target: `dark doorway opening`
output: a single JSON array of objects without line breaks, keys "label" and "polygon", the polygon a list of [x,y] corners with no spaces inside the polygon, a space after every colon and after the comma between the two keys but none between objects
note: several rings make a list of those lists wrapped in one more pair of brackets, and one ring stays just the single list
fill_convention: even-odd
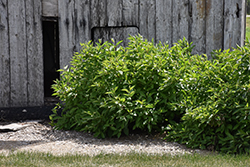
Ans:
[{"label": "dark doorway opening", "polygon": [[59,38],[58,23],[57,18],[43,18],[43,22],[42,26],[43,30],[43,51],[44,71],[44,92],[45,98],[48,97],[52,97],[53,91],[51,87],[52,84],[54,84],[54,80],[59,79],[60,74],[56,71],[60,68],[59,65]]}]

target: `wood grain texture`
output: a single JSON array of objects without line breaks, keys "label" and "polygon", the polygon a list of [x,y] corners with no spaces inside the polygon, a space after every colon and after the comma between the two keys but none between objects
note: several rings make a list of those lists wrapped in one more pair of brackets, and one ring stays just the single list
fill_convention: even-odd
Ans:
[{"label": "wood grain texture", "polygon": [[69,65],[69,61],[70,62],[75,50],[76,50],[75,46],[75,18],[74,20],[75,14],[74,16],[75,1],[73,0],[64,0],[59,3],[58,2],[58,7],[59,21],[58,26],[59,24],[59,37],[60,57],[60,68],[64,68],[65,66]]},{"label": "wood grain texture", "polygon": [[80,44],[80,43],[84,43],[89,41],[91,40],[91,36],[90,17],[90,1],[92,0],[75,0],[75,33],[76,47],[74,51],[77,52],[79,52],[81,47]]},{"label": "wood grain texture", "polygon": [[134,26],[139,27],[139,7],[138,2],[139,4],[138,0],[123,0],[122,3],[123,8],[122,9],[122,14],[123,18],[122,23],[123,21],[123,26]]},{"label": "wood grain texture", "polygon": [[26,31],[27,39],[26,37],[27,43],[27,58],[28,66],[27,64],[28,70],[28,93],[27,91],[28,99],[28,106],[40,106],[44,104],[44,93],[43,78],[44,80],[43,73],[43,50],[42,23],[41,19],[42,11],[42,6],[41,1],[26,0]]},{"label": "wood grain texture", "polygon": [[122,24],[122,0],[107,0],[107,20],[108,26],[121,26]]},{"label": "wood grain texture", "polygon": [[[210,55],[211,52],[216,49],[223,49],[223,28],[224,30],[223,9],[224,7],[223,0],[220,1],[216,0],[206,0],[206,53],[208,54],[209,58],[211,58]],[[225,1],[228,2],[227,0]]]},{"label": "wood grain texture", "polygon": [[[48,17],[57,17],[58,15],[58,0],[42,0],[42,15]],[[37,1],[40,3],[41,0]]]},{"label": "wood grain texture", "polygon": [[190,6],[189,0],[174,0],[173,3],[172,11],[173,15],[172,17],[173,21],[172,23],[173,29],[173,38],[172,42],[174,43],[178,42],[179,39],[183,39],[185,37],[188,41],[190,38],[190,11],[189,4]]},{"label": "wood grain texture", "polygon": [[27,54],[26,40],[27,42],[26,35],[25,10],[25,0],[12,0],[10,4],[10,0],[8,4],[9,26],[10,49],[10,68],[11,82],[10,80],[11,86],[10,84],[11,93],[10,106],[12,107],[27,106],[28,99],[27,96],[27,84],[28,80],[27,75]]},{"label": "wood grain texture", "polygon": [[9,35],[8,22],[8,11],[7,0],[0,0],[0,107],[9,107],[10,105],[10,70],[9,72],[10,67],[10,63],[9,46],[9,38],[8,33]]},{"label": "wood grain texture", "polygon": [[96,27],[106,27],[108,25],[107,12],[107,0],[91,0],[90,6],[91,14],[90,13],[91,21],[91,28]]},{"label": "wood grain texture", "polygon": [[227,0],[227,3],[225,3],[224,16],[224,49],[228,49],[234,47],[235,49],[237,45],[242,46],[244,45],[244,40],[243,42],[242,37],[244,38],[245,34],[245,32],[243,28],[241,27],[245,27],[245,19],[244,17],[246,16],[245,12],[243,8],[245,7],[242,0]]},{"label": "wood grain texture", "polygon": [[190,8],[191,22],[191,37],[190,41],[191,41],[195,44],[195,48],[193,49],[193,53],[198,54],[202,54],[206,53],[206,20],[205,22],[206,14],[206,0],[190,0],[190,5],[189,10]]},{"label": "wood grain texture", "polygon": [[172,26],[172,1],[174,0],[167,0],[169,1],[163,0],[156,0],[156,41],[157,43],[161,41],[162,42],[168,42],[171,46],[172,42],[172,31],[173,33]]},{"label": "wood grain texture", "polygon": [[144,37],[150,40],[150,42],[153,38],[155,41],[156,35],[156,5],[155,0],[141,0],[139,6],[139,26],[140,34]]}]

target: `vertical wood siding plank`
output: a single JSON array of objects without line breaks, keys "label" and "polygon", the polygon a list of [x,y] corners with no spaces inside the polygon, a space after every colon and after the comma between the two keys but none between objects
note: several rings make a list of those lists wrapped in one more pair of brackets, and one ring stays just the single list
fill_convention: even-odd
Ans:
[{"label": "vertical wood siding plank", "polygon": [[31,106],[39,106],[43,105],[44,101],[44,97],[43,76],[43,64],[42,33],[42,20],[41,22],[42,6],[41,1],[26,0],[26,17],[27,47],[28,69],[28,105]]},{"label": "vertical wood siding plank", "polygon": [[188,41],[191,34],[190,33],[190,17],[189,0],[174,0],[173,3],[173,12],[172,10],[173,16],[173,41],[171,42],[175,43],[179,41],[178,40],[182,39],[185,37]]},{"label": "vertical wood siding plank", "polygon": [[213,50],[218,49],[223,49],[223,21],[224,23],[223,14],[223,8],[224,8],[223,4],[223,0],[206,0],[206,43],[206,53],[207,53],[209,58],[211,58],[210,54]]},{"label": "vertical wood siding plank", "polygon": [[96,27],[104,27],[108,25],[107,18],[107,0],[91,0],[91,28]]},{"label": "vertical wood siding plank", "polygon": [[224,18],[224,49],[228,49],[234,47],[235,49],[237,45],[242,46],[244,45],[244,41],[243,42],[242,38],[244,39],[245,33],[244,28],[242,32],[242,26],[246,27],[245,26],[245,15],[246,15],[244,10],[245,6],[242,2],[244,2],[241,0],[227,0],[225,1]]},{"label": "vertical wood siding plank", "polygon": [[140,34],[144,37],[150,41],[153,39],[155,40],[156,35],[155,31],[156,33],[156,10],[155,12],[156,7],[155,0],[141,0],[139,6],[139,18],[140,22],[139,26]]},{"label": "vertical wood siding plank", "polygon": [[139,18],[138,15],[139,15],[138,0],[123,0],[122,5],[123,6],[122,10],[123,20],[122,19],[123,23],[123,26],[134,26],[139,27],[138,18]]},{"label": "vertical wood siding plank", "polygon": [[193,53],[198,54],[202,54],[206,53],[206,37],[205,39],[206,31],[206,21],[205,23],[206,11],[205,9],[206,5],[206,0],[191,0],[190,9],[192,12],[191,23],[192,21],[191,28],[191,40],[195,46],[194,50],[193,48]]},{"label": "vertical wood siding plank", "polygon": [[8,11],[7,0],[1,0],[0,7],[0,107],[9,107],[10,103],[10,70],[9,72],[10,67],[10,63],[9,46],[9,39],[8,32],[9,34],[8,23]]},{"label": "vertical wood siding plank", "polygon": [[75,25],[76,23],[75,32],[76,45],[76,49],[75,51],[79,52],[81,48],[80,43],[84,43],[89,41],[90,39],[91,41],[91,37],[90,20],[90,1],[92,0],[75,0]]},{"label": "vertical wood siding plank", "polygon": [[180,38],[179,25],[180,27],[179,22],[180,18],[181,20],[180,16],[181,17],[179,12],[180,4],[179,5],[180,1],[181,0],[173,0],[172,11],[172,25],[173,29],[172,34],[172,43],[176,43],[179,39]]},{"label": "vertical wood siding plank", "polygon": [[156,0],[156,42],[158,43],[159,41],[164,42],[168,42],[171,46],[172,42],[172,0]]},{"label": "vertical wood siding plank", "polygon": [[59,37],[60,57],[60,68],[64,68],[65,66],[69,65],[69,61],[70,62],[75,50],[76,50],[75,45],[75,31],[74,6],[75,8],[74,0],[63,0],[58,3],[58,10],[59,18],[58,22],[59,28]]},{"label": "vertical wood siding plank", "polygon": [[26,106],[27,106],[27,69],[26,40],[25,7],[25,0],[11,0],[13,1],[9,1],[8,6],[9,24],[10,48],[10,60],[11,80],[11,107]]},{"label": "vertical wood siding plank", "polygon": [[107,0],[107,14],[108,26],[122,26],[122,0]]}]

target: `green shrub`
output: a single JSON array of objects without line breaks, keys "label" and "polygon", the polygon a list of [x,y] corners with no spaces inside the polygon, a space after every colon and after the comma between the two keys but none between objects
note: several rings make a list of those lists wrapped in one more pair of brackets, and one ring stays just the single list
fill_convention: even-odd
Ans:
[{"label": "green shrub", "polygon": [[[73,129],[81,131],[93,132],[95,136],[103,138],[115,136],[119,137],[123,133],[128,135],[130,129],[140,129],[148,132],[157,131],[161,131],[169,120],[178,120],[181,116],[183,109],[179,103],[182,99],[185,92],[182,91],[180,81],[184,76],[190,66],[188,63],[191,56],[192,47],[185,39],[171,48],[166,44],[159,43],[157,45],[144,39],[140,36],[128,38],[130,41],[127,48],[119,47],[119,43],[116,45],[106,42],[104,44],[98,43],[94,46],[91,42],[82,45],[81,52],[74,55],[69,67],[61,70],[61,79],[56,81],[53,87],[56,96],[63,102],[54,109],[54,114],[50,116],[53,125],[59,129]],[[64,108],[61,115],[57,114],[59,108]]]},{"label": "green shrub", "polygon": [[[146,41],[141,36],[129,37],[130,42],[126,48],[106,42],[103,44],[99,43],[95,46],[90,42],[82,45],[81,52],[74,55],[69,67],[61,70],[61,78],[52,86],[55,91],[54,95],[58,96],[62,102],[53,110],[54,114],[50,116],[51,122],[57,129],[73,129],[81,131],[93,132],[95,136],[103,138],[115,136],[119,137],[123,133],[128,135],[130,130],[137,129],[148,132],[168,130],[167,140],[182,143],[192,148],[211,149],[228,153],[250,153],[250,109],[249,105],[250,99],[250,45],[247,40],[245,47],[239,47],[231,51],[214,51],[212,60],[207,60],[206,55],[191,55],[193,47],[184,39],[170,48],[167,44],[156,44]],[[62,115],[57,114],[59,108],[63,108]]]},{"label": "green shrub", "polygon": [[213,54],[214,58],[210,61],[206,60],[200,62],[201,56],[194,56],[193,58],[196,65],[193,65],[193,73],[188,76],[183,83],[185,85],[186,99],[183,99],[186,106],[186,111],[179,124],[173,124],[168,127],[173,131],[170,131],[167,137],[168,140],[174,141],[185,144],[190,147],[204,149],[208,148],[219,151],[229,153],[250,153],[250,108],[249,106],[250,98],[250,45],[248,41],[246,46],[237,48],[232,51],[227,50],[223,52],[217,51]]}]

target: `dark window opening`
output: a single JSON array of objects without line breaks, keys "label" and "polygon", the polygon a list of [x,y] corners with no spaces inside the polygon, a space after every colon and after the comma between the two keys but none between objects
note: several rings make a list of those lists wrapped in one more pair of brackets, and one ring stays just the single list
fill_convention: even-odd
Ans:
[{"label": "dark window opening", "polygon": [[55,19],[43,18],[43,25],[42,23],[43,29],[43,51],[44,71],[44,93],[45,97],[52,97],[53,91],[52,87],[51,89],[52,84],[54,84],[54,80],[59,79],[60,74],[56,71],[59,69],[59,41],[58,28],[58,24],[57,19]]}]

